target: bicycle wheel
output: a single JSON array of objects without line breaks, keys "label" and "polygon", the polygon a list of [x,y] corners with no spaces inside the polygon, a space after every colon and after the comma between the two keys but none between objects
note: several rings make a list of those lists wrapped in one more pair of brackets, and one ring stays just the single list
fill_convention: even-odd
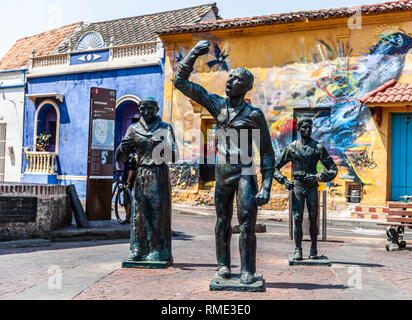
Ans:
[{"label": "bicycle wheel", "polygon": [[116,196],[115,205],[115,212],[117,221],[121,224],[123,224],[130,223],[131,201],[131,197],[130,190],[124,186],[120,185]]}]

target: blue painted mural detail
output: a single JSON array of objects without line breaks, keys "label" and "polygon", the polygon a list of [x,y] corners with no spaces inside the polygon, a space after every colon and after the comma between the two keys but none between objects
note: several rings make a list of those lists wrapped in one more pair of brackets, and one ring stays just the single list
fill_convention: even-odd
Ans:
[{"label": "blue painted mural detail", "polygon": [[183,60],[186,55],[184,51],[180,50],[182,51],[180,51],[175,55],[175,59],[177,63],[179,63]]},{"label": "blue painted mural detail", "polygon": [[376,45],[371,48],[369,53],[360,59],[356,73],[359,93],[365,94],[377,88],[381,85],[393,79],[399,79],[404,66],[406,53],[412,48],[412,38],[406,33],[398,31],[396,33],[387,35],[379,41]]},{"label": "blue painted mural detail", "polygon": [[108,50],[103,50],[101,51],[90,52],[82,53],[75,53],[71,54],[70,59],[70,65],[78,65],[92,63],[103,62],[107,62],[109,59],[110,55],[110,51]]},{"label": "blue painted mural detail", "polygon": [[[351,148],[368,145],[361,145],[354,143],[357,139],[367,132],[367,123],[372,116],[370,109],[358,100],[362,98],[368,93],[393,79],[398,80],[402,72],[404,65],[406,53],[412,48],[412,40],[408,35],[398,32],[387,36],[380,40],[374,47],[370,48],[369,54],[361,58],[354,69],[351,73],[352,81],[356,89],[351,91],[346,99],[333,99],[328,103],[332,103],[332,124],[333,128],[331,138],[332,144],[338,155],[346,160],[349,169],[353,169],[351,164],[344,152]],[[358,177],[355,170],[350,170],[351,174],[356,176],[360,182],[362,179]]]},{"label": "blue painted mural detail", "polygon": [[217,71],[223,70],[224,71],[229,71],[230,68],[229,68],[228,64],[227,59],[230,55],[224,49],[223,51],[219,48],[218,44],[214,44],[214,48],[213,52],[214,60],[211,61],[206,63],[209,68],[213,68],[213,67],[217,66]]}]

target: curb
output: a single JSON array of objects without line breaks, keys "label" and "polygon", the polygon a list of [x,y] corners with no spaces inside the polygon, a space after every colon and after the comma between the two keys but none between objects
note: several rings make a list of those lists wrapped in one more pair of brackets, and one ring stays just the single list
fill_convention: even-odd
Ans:
[{"label": "curb", "polygon": [[[355,219],[346,219],[343,218],[339,219],[327,219],[327,227],[338,228],[346,228],[353,229],[357,228],[377,230],[385,230],[387,227],[377,225],[377,223],[387,221],[379,220]],[[215,211],[211,208],[199,208],[199,211],[195,211],[194,209],[184,208],[173,208],[173,214],[187,215],[196,216],[215,216]],[[265,216],[263,217],[258,217],[259,221],[267,222],[288,223],[290,219],[287,217]],[[322,222],[322,218],[320,221]]]},{"label": "curb", "polygon": [[51,246],[51,242],[50,240],[42,239],[31,239],[27,240],[22,240],[12,241],[0,242],[0,249],[7,249],[26,248],[49,247]]},{"label": "curb", "polygon": [[386,220],[375,220],[355,219],[329,219],[331,220],[327,220],[327,226],[329,227],[346,228],[350,228],[354,229],[357,228],[361,229],[382,230],[386,230],[386,226],[381,226],[376,224],[382,222],[386,222]]},{"label": "curb", "polygon": [[[74,225],[70,227],[55,231],[50,234],[49,238],[51,242],[65,242],[88,241],[115,240],[126,240],[130,239],[130,226],[123,226],[119,225],[114,221],[110,227],[78,228]],[[378,226],[376,220],[352,219],[327,219],[327,226],[333,228],[342,228],[353,229],[357,228],[364,229],[380,229],[384,230],[386,226]],[[214,217],[215,215],[214,210],[209,209],[205,213],[205,209],[197,211],[180,208],[173,208],[173,215],[205,216]],[[271,222],[288,224],[288,218],[280,217],[260,217],[258,220],[262,222]],[[31,245],[27,241],[27,246],[36,246],[36,240],[30,240],[34,243]],[[45,242],[38,242],[37,246],[43,245],[43,246],[48,244]],[[172,233],[174,237],[180,236],[175,232]],[[8,248],[11,248],[11,243]],[[0,244],[0,248],[2,248],[1,243]]]},{"label": "curb", "polygon": [[65,242],[88,241],[114,240],[130,239],[130,229],[115,227],[93,228],[81,229],[76,227],[66,228],[52,232],[49,237],[52,242]]},{"label": "curb", "polygon": [[[114,221],[110,227],[79,228],[74,225],[70,227],[54,231],[50,233],[49,237],[52,242],[71,242],[82,241],[86,242],[91,241],[114,240],[130,240],[131,232],[131,225],[120,225]],[[179,237],[180,235],[173,231],[172,234],[173,237]]]}]

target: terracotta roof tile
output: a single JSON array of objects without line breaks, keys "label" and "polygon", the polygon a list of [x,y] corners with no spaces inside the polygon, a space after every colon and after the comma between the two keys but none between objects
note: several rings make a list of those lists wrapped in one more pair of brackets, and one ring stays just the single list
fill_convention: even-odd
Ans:
[{"label": "terracotta roof tile", "polygon": [[383,13],[402,11],[412,10],[412,0],[408,0],[406,1],[394,1],[378,4],[374,4],[347,8],[327,9],[308,11],[302,11],[290,13],[266,15],[258,17],[250,17],[220,20],[212,22],[202,22],[197,24],[172,26],[158,31],[158,35],[163,35],[185,33],[192,33],[210,31],[221,29],[227,29],[247,27],[251,27],[259,25],[266,25],[324,19],[329,19],[345,17],[349,17],[353,15],[359,7],[364,15],[373,15]]},{"label": "terracotta roof tile", "polygon": [[408,83],[398,83],[394,78],[392,80],[381,86],[368,94],[363,98],[360,101],[365,104],[389,103],[400,102],[412,102],[412,84]]},{"label": "terracotta roof tile", "polygon": [[170,27],[174,25],[189,24],[194,24],[214,16],[208,15],[211,11],[215,14],[213,20],[217,19],[221,19],[218,15],[218,9],[215,2],[190,8],[181,9],[165,12],[156,13],[135,17],[118,19],[109,21],[94,23],[86,23],[73,33],[53,51],[54,54],[63,53],[76,50],[78,44],[82,37],[88,33],[96,33],[100,34],[106,46],[116,46],[134,44],[155,41],[158,39],[157,31],[161,29]]},{"label": "terracotta roof tile", "polygon": [[66,37],[78,27],[82,23],[75,23],[52,30],[18,40],[16,42],[0,61],[0,70],[7,70],[23,68],[29,66],[33,50],[35,50],[35,56],[41,56],[50,54]]}]

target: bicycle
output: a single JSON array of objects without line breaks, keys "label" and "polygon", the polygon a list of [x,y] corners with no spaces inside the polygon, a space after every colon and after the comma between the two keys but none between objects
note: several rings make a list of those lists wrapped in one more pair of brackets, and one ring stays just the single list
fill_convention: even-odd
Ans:
[{"label": "bicycle", "polygon": [[117,178],[113,180],[112,189],[112,199],[115,198],[115,212],[117,221],[122,225],[130,223],[131,217],[131,203],[132,195],[128,187],[122,180],[122,176],[121,174],[122,170],[113,172],[119,174]]}]

